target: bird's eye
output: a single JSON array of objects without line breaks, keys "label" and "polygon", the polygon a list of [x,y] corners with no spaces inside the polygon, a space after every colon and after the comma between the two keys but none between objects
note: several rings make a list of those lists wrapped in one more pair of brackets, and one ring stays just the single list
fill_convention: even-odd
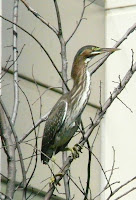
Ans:
[{"label": "bird's eye", "polygon": [[102,48],[98,47],[93,47],[92,51],[93,50],[94,51],[98,51]]}]

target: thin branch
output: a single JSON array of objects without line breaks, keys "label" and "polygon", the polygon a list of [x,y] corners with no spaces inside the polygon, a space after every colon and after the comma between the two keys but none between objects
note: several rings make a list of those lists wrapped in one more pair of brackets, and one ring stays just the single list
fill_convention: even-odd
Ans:
[{"label": "thin branch", "polygon": [[[0,174],[2,177],[4,177],[4,179],[8,180],[8,178],[5,175],[1,173]],[[1,127],[1,131],[2,131],[2,127]],[[0,125],[1,126],[1,125]]]},{"label": "thin branch", "polygon": [[[17,84],[19,88],[25,97],[28,105],[29,106],[29,110],[31,115],[33,125],[35,128],[35,124],[32,110],[27,96],[20,86]],[[34,168],[27,183],[26,184],[25,189],[25,193],[26,195],[27,188],[35,172],[37,164],[37,157],[36,155],[35,163]],[[35,138],[37,134],[36,133],[36,129],[34,129],[35,134]],[[37,156],[37,148],[34,148],[36,149],[36,154]],[[37,147],[37,139],[36,141],[36,147]]]},{"label": "thin branch", "polygon": [[[111,171],[108,181],[109,183],[113,174],[115,163],[115,151],[114,147],[112,147],[113,149],[113,162]],[[108,186],[108,183],[105,187],[105,190]]]},{"label": "thin branch", "polygon": [[[91,167],[92,157],[92,153],[91,153],[93,149],[94,145],[95,142],[99,132],[100,126],[100,124],[97,131],[97,132],[93,141],[92,145],[90,146],[89,140],[87,140],[88,155],[88,159],[87,174],[87,178],[86,191],[85,195],[84,200],[86,200],[86,199],[88,195],[90,183],[91,173]],[[91,193],[91,188],[90,191]]]},{"label": "thin branch", "polygon": [[[52,89],[53,89],[57,88],[58,90],[58,88],[61,89],[63,88],[61,87],[53,87],[51,86],[47,88],[42,92],[43,93],[39,95],[39,97],[31,104],[34,105],[40,98],[40,102],[42,98],[41,97],[47,92]],[[38,86],[38,83],[37,84]]]},{"label": "thin branch", "polygon": [[47,113],[40,119],[39,120],[36,124],[35,122],[35,125],[30,128],[30,130],[28,130],[28,132],[24,134],[22,138],[20,138],[19,143],[21,143],[29,136],[31,132],[35,130],[41,123],[46,121],[50,112],[50,111]]},{"label": "thin branch", "polygon": [[13,71],[14,85],[13,83],[14,87],[14,103],[11,117],[11,121],[14,126],[17,116],[18,112],[19,100],[19,92],[18,87],[16,83],[18,82],[18,65],[17,61],[18,53],[17,44],[18,36],[17,27],[18,26],[14,25],[17,24],[18,20],[18,12],[19,0],[14,0],[13,13],[13,21],[15,24],[14,23],[13,26],[13,64],[14,62],[13,67]]},{"label": "thin branch", "polygon": [[[112,47],[115,48],[116,48],[122,44],[128,37],[132,32],[136,30],[136,23],[134,24],[132,24],[134,25],[130,27],[120,40],[116,42],[116,44]],[[91,71],[91,75],[97,71],[100,67],[107,59],[112,53],[108,53],[103,59],[101,59],[100,63],[96,65],[96,67]]]},{"label": "thin branch", "polygon": [[45,21],[45,19],[41,16],[40,15],[38,12],[31,7],[30,6],[25,0],[21,0],[21,2],[25,5],[28,10],[29,11],[37,18],[50,29],[57,35],[58,34],[58,30],[49,23],[50,22]]},{"label": "thin branch", "polygon": [[84,18],[84,14],[87,7],[91,5],[91,4],[95,2],[95,0],[92,2],[86,5],[85,6],[85,1],[87,0],[83,0],[83,6],[80,18],[74,30],[68,39],[67,38],[66,44],[69,42],[74,35],[78,29],[81,23]]},{"label": "thin branch", "polygon": [[[89,189],[90,184],[91,172],[91,167],[92,155],[90,150],[88,152],[88,159],[87,172],[87,178],[86,189],[84,197],[84,200],[87,200]],[[87,141],[87,148],[89,149],[91,149],[90,144],[88,139]]]},{"label": "thin branch", "polygon": [[61,19],[58,5],[57,0],[54,0],[54,3],[57,16],[58,28],[59,30],[58,35],[62,35],[62,30]]},{"label": "thin branch", "polygon": [[[37,162],[37,150],[38,148],[37,143],[38,135],[36,134],[36,130],[34,130],[35,136],[35,141],[36,139],[35,145],[35,149],[34,147],[33,152],[31,156],[32,157],[28,157],[31,158],[27,168],[26,171],[27,174],[28,172],[28,171],[32,163],[32,161],[35,155],[36,157],[36,161],[35,166]],[[27,97],[26,98],[26,94],[25,97],[27,100],[28,106],[29,104],[29,108],[31,111],[30,111],[32,120],[34,127],[35,125],[35,121],[34,123],[33,118],[32,115],[33,117],[32,110],[30,104],[31,103],[28,103],[29,101]],[[32,68],[32,75],[37,89],[40,96],[40,92],[36,81],[34,76],[33,67]],[[41,105],[40,107],[40,119],[41,117]],[[40,126],[39,124],[37,133],[39,133],[39,130]],[[40,98],[40,104],[41,102],[41,96]],[[35,154],[36,152],[36,156]],[[29,198],[28,196],[27,198]]]},{"label": "thin branch", "polygon": [[105,172],[103,167],[101,163],[94,153],[93,153],[91,149],[87,149],[90,151],[91,151],[91,153],[97,161],[104,175],[107,182],[108,187],[109,186],[111,193],[112,195],[112,189],[108,179]]},{"label": "thin branch", "polygon": [[12,61],[10,61],[11,56],[12,55],[10,55],[6,62],[5,68],[7,68],[8,63]]},{"label": "thin branch", "polygon": [[133,181],[136,180],[136,176],[134,177],[120,186],[113,191],[112,194],[110,194],[108,198],[105,200],[109,200],[111,196],[115,195],[118,191]]},{"label": "thin branch", "polygon": [[99,85],[100,89],[100,98],[99,99],[100,109],[102,109],[102,82],[100,80],[100,87]]},{"label": "thin branch", "polygon": [[58,5],[57,0],[54,0],[54,2],[57,18],[59,32],[58,33],[58,37],[60,42],[61,48],[61,53],[62,69],[62,76],[64,81],[63,83],[62,81],[63,94],[64,93],[65,93],[70,90],[69,89],[64,83],[65,82],[66,84],[67,82],[67,71],[68,65],[66,51],[66,46],[63,35],[61,20],[60,13]]},{"label": "thin branch", "polygon": [[[106,191],[109,187],[108,185],[108,187],[103,189],[100,193],[95,196],[92,200],[94,200],[99,197],[100,197],[101,194]],[[110,186],[114,185],[121,182],[117,181],[115,182],[110,184]]]},{"label": "thin branch", "polygon": [[91,134],[95,127],[98,125],[105,114],[107,110],[111,105],[112,103],[117,97],[125,87],[130,80],[134,73],[135,73],[136,69],[136,62],[135,62],[131,70],[131,67],[126,74],[121,82],[121,86],[120,83],[117,88],[116,87],[111,95],[102,107],[102,111],[99,111],[95,118],[93,122],[93,125],[89,127],[89,128],[86,133],[85,132],[84,138],[81,139],[79,143],[80,143],[81,146],[84,145],[88,138]]},{"label": "thin branch", "polygon": [[16,59],[17,60],[14,60],[12,64],[7,68],[5,67],[7,66],[3,67],[2,66],[2,70],[6,71],[4,73],[3,71],[2,77],[1,75],[0,79],[2,79],[8,71],[14,64],[18,59],[20,56],[25,46],[25,44],[24,44],[19,53]]},{"label": "thin branch", "polygon": [[4,104],[3,103],[2,99],[0,99],[0,104],[6,116],[10,126],[12,132],[15,140],[15,142],[17,149],[20,161],[21,168],[22,172],[23,182],[23,188],[25,188],[26,184],[26,179],[25,168],[23,160],[23,158],[20,146],[18,141],[18,137],[15,130],[13,125],[12,125],[10,117]]},{"label": "thin branch", "polygon": [[[65,174],[63,179],[64,181],[65,190],[66,198],[67,200],[71,200],[70,188],[69,179],[69,169],[66,174]],[[64,164],[67,158],[67,152],[65,151],[63,152],[62,153],[62,164]]]},{"label": "thin branch", "polygon": [[[91,172],[91,167],[92,155],[90,150],[88,150],[88,159],[87,170],[87,174],[86,189],[84,197],[84,200],[87,200],[88,194],[90,187],[89,188],[90,184]],[[81,123],[81,129],[79,125],[79,128],[81,132],[83,137],[84,137],[85,131],[85,130],[82,120]],[[90,149],[91,149],[89,140],[87,140],[87,148]],[[93,149],[93,144],[92,147]]]},{"label": "thin branch", "polygon": [[[57,18],[58,28],[59,32],[58,33],[58,37],[60,42],[61,48],[61,53],[62,69],[62,76],[65,82],[66,84],[67,82],[67,70],[68,66],[66,53],[66,47],[65,42],[63,36],[62,26],[61,21],[60,13],[58,5],[57,0],[54,0],[54,2]],[[70,188],[68,175],[69,171],[64,175],[64,183],[66,198],[67,200],[71,200]],[[66,160],[67,158],[67,153],[66,151],[62,153],[62,159],[63,165]],[[62,83],[63,93],[68,93],[66,92],[70,90],[65,86],[65,85],[62,81]]]},{"label": "thin branch", "polygon": [[1,134],[4,138],[5,143],[8,154],[7,160],[8,164],[8,172],[7,170],[8,176],[7,174],[8,178],[6,189],[6,196],[5,200],[13,199],[15,187],[16,171],[15,154],[15,145],[13,145],[13,142],[11,136],[11,131],[7,125],[5,118],[5,116],[2,106],[0,106],[0,128]]},{"label": "thin branch", "polygon": [[13,199],[1,192],[0,193],[0,199],[3,200],[7,200],[5,199],[9,200],[13,200]]},{"label": "thin branch", "polygon": [[63,78],[57,67],[49,54],[38,39],[37,39],[30,33],[22,27],[8,19],[0,15],[1,18],[6,21],[10,23],[15,25],[27,34],[36,41],[36,43],[40,46],[47,56],[55,69],[59,75],[65,85],[65,86],[68,90],[68,87]]},{"label": "thin branch", "polygon": [[117,98],[128,110],[132,113],[133,113],[132,109],[127,106],[118,96]]},{"label": "thin branch", "polygon": [[135,190],[136,190],[136,187],[132,188],[126,192],[115,199],[113,200],[119,200],[123,197],[127,195],[131,192]]}]

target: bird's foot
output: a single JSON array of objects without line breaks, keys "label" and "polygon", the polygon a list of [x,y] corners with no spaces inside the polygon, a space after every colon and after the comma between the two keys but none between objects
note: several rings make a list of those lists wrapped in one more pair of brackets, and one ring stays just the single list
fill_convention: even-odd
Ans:
[{"label": "bird's foot", "polygon": [[82,146],[78,144],[75,144],[73,148],[71,149],[73,149],[73,153],[72,154],[74,159],[78,158],[79,156],[79,152],[82,153],[81,149],[82,151]]},{"label": "bird's foot", "polygon": [[58,173],[58,174],[53,175],[50,180],[50,183],[48,184],[53,185],[57,185],[61,186],[59,182],[58,184],[56,178],[58,176],[63,176],[63,174],[62,173]]},{"label": "bird's foot", "polygon": [[79,158],[79,152],[83,153],[82,152],[81,149],[82,151],[82,146],[78,144],[75,144],[73,148],[68,148],[70,147],[65,148],[66,151],[71,151],[73,159]]}]

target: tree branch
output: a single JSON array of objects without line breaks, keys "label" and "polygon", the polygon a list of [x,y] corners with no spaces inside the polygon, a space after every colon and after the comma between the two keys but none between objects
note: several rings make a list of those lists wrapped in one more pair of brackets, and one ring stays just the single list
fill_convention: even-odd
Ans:
[{"label": "tree branch", "polygon": [[49,54],[38,39],[36,38],[30,33],[22,27],[8,19],[0,15],[1,18],[6,21],[17,26],[17,27],[23,31],[36,41],[36,42],[42,49],[49,59],[55,69],[59,75],[66,87],[68,88],[68,87],[63,78],[57,67]]},{"label": "tree branch", "polygon": [[37,18],[44,24],[48,27],[57,35],[58,35],[58,30],[49,23],[50,22],[45,21],[45,20],[42,16],[41,17],[37,11],[36,11],[31,7],[29,5],[25,0],[21,0],[21,1],[32,14]]},{"label": "tree branch", "polygon": [[24,134],[22,138],[20,138],[18,142],[21,143],[29,136],[31,132],[35,130],[41,123],[46,121],[46,119],[47,119],[50,112],[47,113],[42,117],[41,118],[37,123],[34,123],[36,124],[29,129],[31,130],[28,130],[28,132]]},{"label": "tree branch", "polygon": [[[111,196],[113,196],[115,194],[121,189],[125,186],[129,184],[131,182],[135,180],[136,180],[136,176],[134,177],[120,186],[113,191],[112,194],[110,194],[108,198],[105,200],[109,200]],[[125,196],[125,195],[124,194],[124,196]]]},{"label": "tree branch", "polygon": [[[67,70],[68,66],[67,59],[66,51],[66,47],[63,35],[61,20],[60,13],[58,5],[57,0],[54,0],[54,3],[57,17],[58,27],[59,32],[58,33],[58,37],[60,42],[61,48],[61,53],[62,69],[62,76],[66,84],[67,82]],[[71,200],[70,187],[69,183],[68,172],[64,175],[63,179],[64,181],[65,192],[66,196],[66,200]],[[64,94],[66,93],[70,90],[69,89],[64,83],[63,81],[62,83],[63,92]],[[64,163],[67,158],[67,153],[65,150],[62,154],[62,162]]]},{"label": "tree branch", "polygon": [[67,38],[66,44],[69,42],[74,35],[78,29],[83,19],[84,13],[85,13],[85,9],[95,1],[95,0],[87,5],[85,5],[85,1],[87,0],[83,0],[83,7],[80,18],[74,30],[68,39]]},{"label": "tree branch", "polygon": [[[136,30],[136,23],[132,25],[123,36],[120,40],[116,42],[116,44],[112,47],[115,48],[116,48],[120,46],[120,44],[122,44],[128,37],[132,32]],[[108,53],[105,57],[104,55],[104,58],[102,58],[99,64],[97,64],[95,68],[91,71],[91,75],[97,71],[100,67],[107,59],[112,53]]]},{"label": "tree branch", "polygon": [[7,174],[8,179],[7,183],[6,192],[5,200],[13,199],[15,187],[16,174],[16,170],[15,155],[15,145],[13,143],[11,136],[11,131],[7,125],[4,114],[3,109],[0,105],[0,126],[1,136],[3,137],[5,142],[6,148],[8,154],[7,158],[8,168],[8,176]]},{"label": "tree branch", "polygon": [[[17,27],[14,23],[13,25],[13,64],[14,62],[13,67],[13,69],[14,73],[13,71],[14,83],[14,102],[12,114],[11,119],[12,124],[14,125],[15,123],[18,111],[19,101],[19,92],[17,84],[18,80],[18,61],[17,63],[18,53],[17,44],[18,36]],[[13,13],[13,22],[17,24],[18,20],[18,10],[19,0],[14,0]]]},{"label": "tree branch", "polygon": [[[4,104],[3,103],[2,99],[0,99],[0,104],[6,116],[10,126],[10,128],[13,134],[15,141],[16,148],[17,148],[20,161],[21,168],[22,172],[23,182],[23,188],[25,188],[26,184],[26,179],[25,168],[22,154],[20,146],[18,142],[18,138],[13,125],[12,126],[11,120],[7,111],[7,109],[6,109]],[[23,194],[23,199],[24,197],[24,192]]]},{"label": "tree branch", "polygon": [[[134,64],[128,71],[121,82],[121,84],[119,84],[117,88],[114,89],[113,93],[111,93],[111,95],[102,107],[102,110],[99,111],[94,120],[93,123],[88,129],[84,135],[80,140],[78,144],[79,144],[79,152],[80,150],[80,149],[86,142],[90,136],[94,129],[101,121],[106,112],[111,105],[112,103],[125,87],[130,80],[134,73],[135,73],[136,69],[136,61]],[[56,179],[56,185],[59,182],[67,171],[73,160],[72,155],[70,155],[67,159],[62,168],[62,170],[60,170],[59,174],[61,173],[64,175],[62,176],[58,176]],[[56,186],[52,185],[46,195],[45,200],[49,200],[54,191],[55,187]]]}]

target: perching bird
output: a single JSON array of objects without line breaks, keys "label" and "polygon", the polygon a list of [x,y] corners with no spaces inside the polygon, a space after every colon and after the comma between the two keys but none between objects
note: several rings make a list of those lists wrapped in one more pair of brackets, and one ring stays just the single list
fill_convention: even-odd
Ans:
[{"label": "perching bird", "polygon": [[61,98],[60,98],[52,109],[45,124],[45,126],[42,141],[41,155],[41,159],[45,165],[46,164],[47,164],[53,155],[57,154],[59,151],[63,151],[71,139],[78,128],[80,123],[81,115],[88,101],[90,94],[91,90],[90,89],[91,82],[90,81],[90,74],[88,70],[88,62],[97,55],[99,55],[108,52],[113,52],[117,50],[118,49],[112,48],[102,48],[90,45],[89,45],[82,47],[77,53],[74,59],[72,69],[71,76],[74,82],[73,87],[69,92],[61,96]]}]

